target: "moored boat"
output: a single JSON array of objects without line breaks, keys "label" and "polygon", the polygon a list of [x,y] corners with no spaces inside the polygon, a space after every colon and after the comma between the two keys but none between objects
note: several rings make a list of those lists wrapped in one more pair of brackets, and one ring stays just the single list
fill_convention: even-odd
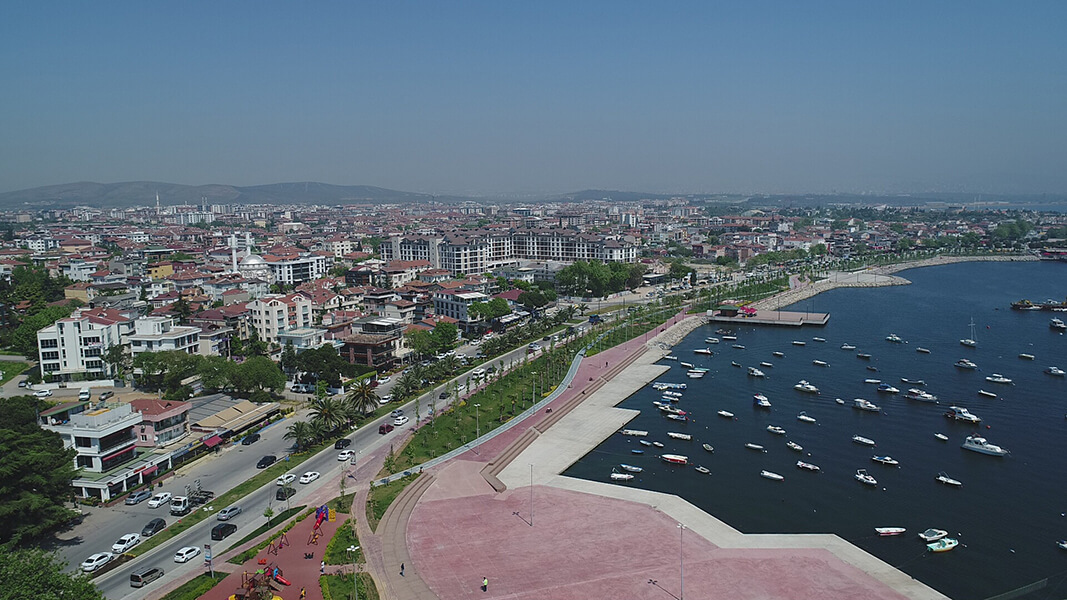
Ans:
[{"label": "moored boat", "polygon": [[686,375],[690,378],[696,379],[703,378],[707,371],[697,370],[689,370]]},{"label": "moored boat", "polygon": [[796,464],[797,467],[803,469],[815,472],[820,471],[820,467],[813,464],[798,460]]},{"label": "moored boat", "polygon": [[975,325],[973,317],[969,325],[970,329],[970,338],[960,339],[960,344],[967,347],[975,348],[977,345],[975,333]]},{"label": "moored boat", "polygon": [[879,379],[873,378],[868,378],[864,380],[864,383],[867,384],[879,385],[883,382]]},{"label": "moored boat", "polygon": [[808,415],[803,411],[797,415],[797,420],[809,423],[815,423],[816,419]]},{"label": "moored boat", "polygon": [[667,355],[663,357],[663,359],[668,360],[677,361],[678,357],[674,355]]},{"label": "moored boat", "polygon": [[997,394],[994,392],[987,391],[983,389],[978,390],[978,394],[983,396],[995,398],[997,397]]},{"label": "moored boat", "polygon": [[932,528],[930,528],[918,534],[920,538],[927,542],[933,542],[942,539],[948,535],[948,531]]},{"label": "moored boat", "polygon": [[762,378],[766,376],[764,372],[759,369],[755,367],[748,367],[748,375],[752,377]]},{"label": "moored boat", "polygon": [[1063,331],[1067,330],[1067,324],[1064,323],[1064,321],[1058,318],[1052,318],[1049,324],[1050,328],[1056,330]]},{"label": "moored boat", "polygon": [[877,391],[881,393],[889,393],[894,394],[899,393],[899,389],[887,383],[882,383],[878,386]]},{"label": "moored boat", "polygon": [[693,368],[695,366],[693,363],[683,362],[678,363],[683,367],[689,369]]},{"label": "moored boat", "polygon": [[956,361],[954,364],[957,368],[972,370],[976,370],[978,367],[974,362],[964,358]]},{"label": "moored boat", "polygon": [[927,402],[937,402],[937,396],[917,388],[911,388],[905,393],[905,397],[912,400]]},{"label": "moored boat", "polygon": [[770,432],[777,435],[783,435],[787,432],[783,428],[773,425],[768,425],[766,429]]},{"label": "moored boat", "polygon": [[720,339],[713,337],[709,337],[704,339],[705,343],[712,344],[716,344],[720,343]]},{"label": "moored boat", "polygon": [[986,381],[1003,384],[1012,384],[1013,380],[1002,375],[998,373],[993,373],[992,375],[985,377]]},{"label": "moored boat", "polygon": [[1021,353],[1017,356],[1021,359],[1028,360],[1034,360],[1035,358],[1036,357],[1032,354],[1026,353]]},{"label": "moored boat", "polygon": [[691,434],[682,433],[676,432],[667,432],[667,434],[670,438],[688,441],[692,439]]},{"label": "moored boat", "polygon": [[872,356],[871,354],[865,353],[857,353],[857,358],[865,360],[870,360]]},{"label": "moored boat", "polygon": [[812,340],[816,342],[825,343],[826,341],[827,340],[821,337],[813,337]]},{"label": "moored boat", "polygon": [[912,385],[925,385],[925,381],[921,379],[916,380],[912,380],[907,378],[901,378],[901,382]]},{"label": "moored boat", "polygon": [[768,479],[776,481],[780,481],[784,480],[784,476],[778,474],[767,470],[761,470],[761,476]]},{"label": "moored boat", "polygon": [[647,440],[641,440],[638,442],[642,445],[647,446],[652,446],[652,442]]},{"label": "moored boat", "polygon": [[734,344],[733,343],[732,348],[743,350],[745,349],[745,346],[740,344]]},{"label": "moored boat", "polygon": [[660,456],[661,460],[670,464],[679,465],[688,465],[688,457],[683,455],[669,454],[664,454]]},{"label": "moored boat", "polygon": [[754,397],[754,405],[759,408],[770,409],[772,405],[768,398],[762,394],[755,394]]},{"label": "moored boat", "polygon": [[714,449],[710,444],[704,443],[703,445],[702,443],[702,448],[708,452],[713,453]]},{"label": "moored boat", "polygon": [[864,485],[877,486],[877,480],[873,476],[869,475],[865,469],[858,469],[853,477]]},{"label": "moored boat", "polygon": [[631,453],[637,455],[644,454],[644,450],[638,449],[633,449],[632,448]]},{"label": "moored boat", "polygon": [[745,447],[749,449],[761,452],[766,452],[765,448],[761,445],[752,443],[745,443]]},{"label": "moored boat", "polygon": [[710,469],[707,468],[703,466],[696,466],[695,469],[698,472],[704,474],[710,474]]},{"label": "moored boat", "polygon": [[731,366],[739,368],[743,366],[739,363],[734,361],[731,361]]},{"label": "moored boat", "polygon": [[917,347],[916,350],[919,353],[929,354],[930,350],[923,347]]},{"label": "moored boat", "polygon": [[901,337],[894,333],[892,333],[886,337],[885,340],[894,343],[902,343],[905,341]]},{"label": "moored boat", "polygon": [[872,461],[878,462],[882,464],[892,466],[898,466],[900,462],[890,456],[873,456]]},{"label": "moored boat", "polygon": [[997,445],[990,443],[983,437],[972,435],[967,437],[961,447],[964,449],[993,456],[1004,456],[1010,453],[1008,450]]},{"label": "moored boat", "polygon": [[807,342],[794,340],[792,343],[793,345],[798,346],[805,346]]},{"label": "moored boat", "polygon": [[859,398],[855,398],[853,406],[857,409],[872,412],[879,412],[881,411],[880,407],[869,401],[865,399]]},{"label": "moored boat", "polygon": [[736,341],[737,337],[733,335],[724,335],[723,334],[722,339],[726,341]]},{"label": "moored boat", "polygon": [[783,352],[777,351],[775,351],[771,353],[773,356],[778,357],[780,358],[785,356]]},{"label": "moored boat", "polygon": [[805,393],[818,394],[819,392],[818,388],[805,380],[801,380],[792,387],[797,390]]},{"label": "moored boat", "polygon": [[927,549],[932,552],[946,552],[951,550],[958,545],[958,540],[946,537],[927,545]]},{"label": "moored boat", "polygon": [[621,468],[625,471],[635,473],[639,473],[643,471],[642,467],[626,464],[620,464],[620,468]]},{"label": "moored boat", "polygon": [[686,422],[688,421],[688,417],[683,415],[675,414],[666,414],[667,418],[677,421]]},{"label": "moored boat", "polygon": [[875,529],[879,536],[894,536],[902,534],[906,532],[906,529],[902,527],[879,527]]},{"label": "moored boat", "polygon": [[816,366],[828,367],[828,363],[824,361],[820,360],[813,360],[812,363]]},{"label": "moored boat", "polygon": [[734,415],[733,413],[725,410],[720,410],[716,413],[722,417],[731,419],[735,416]]},{"label": "moored boat", "polygon": [[1044,370],[1045,373],[1054,376],[1063,377],[1067,375],[1067,371],[1055,366],[1050,366]]},{"label": "moored boat", "polygon": [[846,350],[855,350],[857,346],[850,344],[846,343],[841,346],[841,349]]},{"label": "moored boat", "polygon": [[981,418],[969,412],[966,408],[954,406],[951,406],[945,414],[946,417],[956,420],[964,421],[969,423],[976,424],[981,422]]},{"label": "moored boat", "polygon": [[938,432],[934,434],[934,437],[941,441],[948,441],[948,436],[942,433]]},{"label": "moored boat", "polygon": [[710,349],[706,348],[703,348],[694,350],[695,355],[696,354],[707,355],[712,355],[713,353]]},{"label": "moored boat", "polygon": [[665,445],[661,442],[657,441],[653,441],[652,444],[654,446],[658,448],[663,448]]},{"label": "moored boat", "polygon": [[937,475],[936,480],[946,485],[954,487],[961,487],[962,483],[958,480],[949,477],[946,473],[942,471]]},{"label": "moored boat", "polygon": [[874,440],[858,435],[852,436],[852,441],[859,444],[869,446],[875,446],[876,444]]},{"label": "moored boat", "polygon": [[623,429],[620,433],[623,435],[639,437],[644,437],[648,435],[648,431],[641,430],[627,429]]},{"label": "moored boat", "polygon": [[621,473],[613,471],[609,477],[613,480],[631,480],[635,477],[633,474],[625,473]]},{"label": "moored boat", "polygon": [[767,368],[773,368],[774,365],[772,363],[765,361],[760,362],[760,366]]},{"label": "moored boat", "polygon": [[684,395],[680,392],[678,392],[666,390],[661,392],[663,396],[680,398]]},{"label": "moored boat", "polygon": [[803,451],[803,447],[799,444],[795,442],[791,441],[787,441],[787,447],[794,451],[801,452]]}]

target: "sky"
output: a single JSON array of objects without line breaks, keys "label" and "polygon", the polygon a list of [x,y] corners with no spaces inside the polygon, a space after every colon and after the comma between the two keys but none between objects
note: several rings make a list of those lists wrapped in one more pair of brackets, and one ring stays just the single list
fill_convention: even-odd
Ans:
[{"label": "sky", "polygon": [[415,192],[476,195],[560,193],[590,188],[668,193],[803,193],[870,192],[1065,193],[1067,185],[1067,1],[631,2],[625,1],[451,2],[68,2],[6,2],[0,22],[0,192],[76,181],[251,185],[295,181],[377,186]]}]

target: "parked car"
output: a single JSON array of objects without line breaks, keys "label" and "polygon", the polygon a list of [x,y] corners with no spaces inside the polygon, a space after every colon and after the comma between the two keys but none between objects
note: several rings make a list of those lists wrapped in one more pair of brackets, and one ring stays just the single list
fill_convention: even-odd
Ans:
[{"label": "parked car", "polygon": [[99,394],[99,400],[103,401],[109,399],[114,396],[114,392],[110,390],[106,390],[108,391],[104,391]]},{"label": "parked car", "polygon": [[216,541],[223,540],[237,530],[237,526],[231,523],[221,523],[212,528],[211,533],[211,539]]},{"label": "parked car", "polygon": [[226,521],[242,512],[242,508],[238,505],[233,505],[226,508],[219,512],[217,516],[217,521]]},{"label": "parked car", "polygon": [[345,450],[340,452],[338,456],[338,461],[345,461],[349,460],[356,455],[355,451],[351,450]]},{"label": "parked car", "polygon": [[287,474],[280,476],[276,481],[277,486],[283,486],[287,485],[296,479],[296,476],[293,474]]},{"label": "parked car", "polygon": [[266,455],[261,458],[256,464],[256,468],[260,469],[264,469],[274,464],[277,460],[276,456],[272,455]]},{"label": "parked car", "polygon": [[379,428],[378,433],[384,435],[394,430],[394,425],[386,423],[380,425]]},{"label": "parked car", "polygon": [[140,543],[141,539],[140,535],[136,533],[129,533],[118,539],[112,546],[112,552],[118,554],[124,553],[135,546]]},{"label": "parked car", "polygon": [[305,473],[300,477],[299,482],[302,484],[307,484],[312,482],[320,477],[320,473],[315,471],[310,471]]},{"label": "parked car", "polygon": [[384,395],[386,396],[381,396],[378,401],[381,405],[387,404],[392,401],[392,396],[390,395]]},{"label": "parked car", "polygon": [[439,399],[446,399],[450,396],[449,395],[447,392],[443,391],[439,393]]},{"label": "parked car", "polygon": [[390,381],[391,377],[389,376],[384,376],[386,377],[379,378],[377,381],[381,384]]},{"label": "parked car", "polygon": [[132,493],[126,498],[125,503],[127,505],[135,505],[152,497],[152,492],[147,490],[141,490],[136,492]]},{"label": "parked car", "polygon": [[407,423],[409,420],[408,416],[401,415],[394,420],[393,425],[397,427],[401,426]]},{"label": "parked car", "polygon": [[173,495],[169,492],[161,492],[152,497],[147,504],[151,508],[156,508],[167,505],[167,504],[171,499]]},{"label": "parked car", "polygon": [[141,535],[145,537],[149,537],[163,530],[166,526],[165,520],[161,518],[156,518],[149,521],[141,531]]},{"label": "parked car", "polygon": [[277,489],[276,494],[276,500],[280,501],[284,501],[291,497],[296,493],[296,489],[289,486],[285,486]]},{"label": "parked car", "polygon": [[27,381],[25,380],[20,380],[18,383],[18,387],[21,388],[26,388],[27,386]]},{"label": "parked car", "polygon": [[184,563],[200,554],[201,550],[198,546],[186,546],[177,551],[174,557],[174,562],[180,563]]},{"label": "parked car", "polygon": [[86,401],[91,400],[91,396],[92,394],[91,389],[87,388],[83,388],[79,390],[78,399],[80,401]]},{"label": "parked car", "polygon": [[260,433],[253,433],[246,436],[241,440],[241,445],[247,446],[253,444],[261,439]]},{"label": "parked car", "polygon": [[52,391],[47,389],[40,390],[34,391],[34,395],[38,398],[44,398],[52,396]]},{"label": "parked car", "polygon": [[394,409],[390,414],[391,417],[395,419],[396,418],[403,415],[404,413],[403,409]]},{"label": "parked car", "polygon": [[338,450],[344,449],[350,446],[352,442],[349,438],[342,438],[335,441],[334,448]]},{"label": "parked car", "polygon": [[92,555],[80,564],[80,568],[85,572],[92,572],[112,561],[116,556],[110,552],[101,552]]}]

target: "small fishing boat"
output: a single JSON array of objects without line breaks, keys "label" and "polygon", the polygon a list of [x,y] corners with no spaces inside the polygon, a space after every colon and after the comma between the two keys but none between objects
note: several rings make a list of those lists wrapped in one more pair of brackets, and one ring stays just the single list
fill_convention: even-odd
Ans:
[{"label": "small fishing boat", "polygon": [[1064,321],[1058,318],[1052,318],[1049,324],[1050,328],[1055,330],[1062,331],[1067,330],[1067,324],[1064,323]]},{"label": "small fishing boat", "polygon": [[734,415],[733,413],[725,410],[720,410],[716,412],[720,416],[726,418],[731,419],[735,416]]},{"label": "small fishing boat", "polygon": [[807,342],[795,340],[792,343],[792,345],[799,346],[805,346]]},{"label": "small fishing boat", "polygon": [[918,380],[912,380],[905,378],[901,378],[901,382],[907,384],[914,385],[918,385],[922,386],[925,385],[925,381],[920,379]]},{"label": "small fishing boat", "polygon": [[693,363],[683,362],[678,363],[683,367],[690,369],[694,367],[695,366]]},{"label": "small fishing boat", "polygon": [[783,428],[773,425],[768,425],[766,429],[770,432],[777,435],[783,435],[787,432]]},{"label": "small fishing boat", "polygon": [[709,337],[704,339],[705,343],[712,344],[716,344],[721,343],[719,339],[715,337]]},{"label": "small fishing boat", "polygon": [[855,398],[854,401],[854,408],[861,410],[872,412],[880,412],[880,407],[874,404],[867,400],[860,398]]},{"label": "small fishing boat", "polygon": [[778,357],[780,358],[785,356],[783,352],[777,351],[775,351],[771,353],[773,356]]},{"label": "small fishing boat", "polygon": [[655,402],[654,400],[653,404],[657,406],[661,412],[670,413],[668,414],[687,415],[686,411],[677,408],[667,403]]},{"label": "small fishing boat", "polygon": [[876,372],[877,372],[880,370],[876,367],[872,365],[870,365],[865,368],[869,371]]},{"label": "small fishing boat", "polygon": [[661,442],[657,441],[653,441],[652,444],[654,446],[658,448],[663,448],[664,446],[665,445]]},{"label": "small fishing boat", "polygon": [[877,391],[881,393],[889,393],[894,394],[899,393],[899,389],[887,383],[882,383],[878,386]]},{"label": "small fishing boat", "polygon": [[967,437],[961,447],[964,449],[993,456],[1004,456],[1009,454],[1009,450],[989,442],[983,437],[972,435]]},{"label": "small fishing boat", "polygon": [[620,464],[620,468],[627,472],[638,473],[642,472],[644,468],[636,466],[627,464]]},{"label": "small fishing boat", "polygon": [[1012,384],[1013,380],[997,373],[992,374],[992,375],[985,377],[986,381],[1003,384]]},{"label": "small fishing boat", "polygon": [[663,357],[666,360],[678,361],[678,357],[674,355],[667,355]]},{"label": "small fishing boat", "polygon": [[660,458],[665,462],[676,465],[684,465],[688,464],[688,457],[683,455],[667,454],[663,454]]},{"label": "small fishing boat", "polygon": [[705,443],[701,445],[703,449],[710,453],[714,453],[714,448],[709,444]]},{"label": "small fishing boat", "polygon": [[856,346],[851,344],[846,343],[841,346],[841,349],[850,351],[856,349]]},{"label": "small fishing boat", "polygon": [[932,552],[946,552],[951,550],[958,545],[958,540],[946,537],[927,545],[927,549]]},{"label": "small fishing boat", "polygon": [[688,417],[683,415],[675,414],[667,414],[666,417],[672,420],[684,422],[688,421]]},{"label": "small fishing boat", "polygon": [[796,464],[797,467],[803,469],[815,472],[820,471],[820,467],[813,464],[798,460]]},{"label": "small fishing boat", "polygon": [[874,440],[864,437],[857,435],[852,436],[852,441],[859,444],[869,446],[875,446],[876,444]]},{"label": "small fishing boat", "polygon": [[681,397],[684,395],[680,392],[679,392],[667,390],[661,392],[663,396],[676,397]]},{"label": "small fishing boat", "polygon": [[761,394],[755,394],[754,397],[754,405],[759,408],[770,409],[772,405],[769,400],[765,395]]},{"label": "small fishing boat", "polygon": [[951,406],[945,414],[946,417],[956,420],[963,421],[974,424],[980,423],[982,419],[969,412],[966,408]]},{"label": "small fishing boat", "polygon": [[1057,542],[1057,546],[1062,549],[1067,550],[1067,540],[1062,540]]},{"label": "small fishing boat", "polygon": [[882,383],[881,379],[869,378],[864,380],[864,383],[878,385]]},{"label": "small fishing boat", "polygon": [[688,441],[692,439],[691,434],[682,433],[674,432],[667,432],[667,434],[670,438]]},{"label": "small fishing boat", "polygon": [[625,473],[621,473],[613,471],[609,477],[613,480],[621,480],[626,481],[634,479],[635,476],[633,474]]},{"label": "small fishing boat", "polygon": [[899,465],[899,461],[889,456],[873,456],[871,460],[885,465],[895,466]]},{"label": "small fishing boat", "polygon": [[638,442],[642,445],[647,446],[652,446],[652,442],[647,440],[641,440]]},{"label": "small fishing boat", "polygon": [[745,350],[745,346],[740,344],[733,344],[732,347],[733,348],[741,350]]},{"label": "small fishing boat", "polygon": [[866,485],[875,486],[877,485],[877,480],[872,476],[867,473],[865,469],[859,469],[854,476],[855,479],[862,483]]},{"label": "small fishing boat", "polygon": [[791,441],[787,441],[787,447],[794,451],[801,452],[803,451],[803,447],[795,442]]},{"label": "small fishing boat", "polygon": [[748,375],[752,377],[761,378],[766,377],[765,373],[759,369],[755,367],[748,367]]},{"label": "small fishing boat", "polygon": [[905,397],[912,400],[927,402],[937,402],[937,396],[936,396],[918,388],[911,388],[905,393]]},{"label": "small fishing boat", "polygon": [[631,453],[637,455],[644,454],[644,450],[638,449],[633,449],[632,448]]},{"label": "small fishing boat", "polygon": [[943,471],[937,475],[936,480],[946,485],[954,487],[961,487],[963,483],[950,477]]},{"label": "small fishing boat", "polygon": [[815,423],[816,419],[808,415],[803,411],[797,415],[797,420],[804,422],[811,423]]},{"label": "small fishing boat", "polygon": [[894,333],[892,333],[886,337],[885,340],[894,343],[904,343],[904,339]]},{"label": "small fishing boat", "polygon": [[997,394],[993,392],[987,391],[983,389],[980,389],[977,394],[988,397],[995,398],[997,397]]},{"label": "small fishing boat", "polygon": [[750,443],[745,443],[745,447],[749,449],[761,452],[766,452],[764,446],[758,444]]},{"label": "small fishing boat", "polygon": [[958,368],[966,369],[969,370],[975,370],[979,367],[974,362],[964,358],[958,360],[953,364]]},{"label": "small fishing boat", "polygon": [[623,435],[640,437],[644,437],[648,435],[648,431],[629,429],[623,429],[620,433]]},{"label": "small fishing boat", "polygon": [[948,441],[948,436],[942,433],[938,432],[934,434],[934,437],[941,441]]},{"label": "small fishing boat", "polygon": [[828,363],[824,361],[820,360],[813,360],[812,363],[815,366],[828,367]]},{"label": "small fishing boat", "polygon": [[773,364],[769,362],[764,361],[760,363],[760,366],[767,368],[773,368]]},{"label": "small fishing boat", "polygon": [[816,342],[825,343],[826,341],[827,340],[821,337],[813,337],[812,340]]},{"label": "small fishing boat", "polygon": [[801,380],[796,384],[792,387],[797,390],[805,393],[818,394],[819,392],[818,388],[805,380]]},{"label": "small fishing boat", "polygon": [[710,474],[710,469],[707,468],[703,466],[696,466],[695,469],[698,472],[704,474]]},{"label": "small fishing boat", "polygon": [[870,360],[872,356],[871,354],[865,353],[857,353],[857,358],[865,360]]},{"label": "small fishing boat", "polygon": [[1028,360],[1034,360],[1035,358],[1036,357],[1032,354],[1026,353],[1021,353],[1017,356],[1021,359]]},{"label": "small fishing boat", "polygon": [[919,353],[929,354],[931,350],[921,347],[917,347],[916,350]]},{"label": "small fishing boat", "polygon": [[721,340],[730,341],[736,341],[737,337],[733,335],[723,335]]},{"label": "small fishing boat", "polygon": [[845,403],[845,401],[841,398],[835,398],[835,402],[840,405],[844,405]]},{"label": "small fishing boat", "polygon": [[1045,373],[1054,376],[1063,377],[1067,375],[1067,371],[1055,366],[1050,366],[1044,370]]},{"label": "small fishing boat", "polygon": [[687,373],[687,377],[695,379],[703,378],[707,371],[693,370],[689,370]]},{"label": "small fishing boat", "polygon": [[731,366],[739,368],[743,366],[739,363],[734,361],[731,361]]},{"label": "small fishing boat", "polygon": [[906,532],[906,529],[902,527],[879,527],[875,529],[879,536],[894,536],[902,534]]},{"label": "small fishing boat", "polygon": [[765,470],[761,470],[761,477],[776,481],[780,481],[785,480],[783,476],[773,472]]},{"label": "small fishing boat", "polygon": [[700,348],[694,350],[695,355],[696,354],[705,355],[712,355],[713,353],[710,349],[706,348]]},{"label": "small fishing boat", "polygon": [[934,542],[948,536],[948,531],[932,528],[930,528],[918,534],[920,538],[927,542]]}]

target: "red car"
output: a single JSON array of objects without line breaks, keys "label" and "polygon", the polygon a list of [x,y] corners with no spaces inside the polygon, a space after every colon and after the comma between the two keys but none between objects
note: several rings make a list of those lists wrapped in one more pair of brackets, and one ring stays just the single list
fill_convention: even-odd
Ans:
[{"label": "red car", "polygon": [[384,435],[394,430],[394,425],[386,423],[379,426],[379,431],[378,429],[379,434]]}]

